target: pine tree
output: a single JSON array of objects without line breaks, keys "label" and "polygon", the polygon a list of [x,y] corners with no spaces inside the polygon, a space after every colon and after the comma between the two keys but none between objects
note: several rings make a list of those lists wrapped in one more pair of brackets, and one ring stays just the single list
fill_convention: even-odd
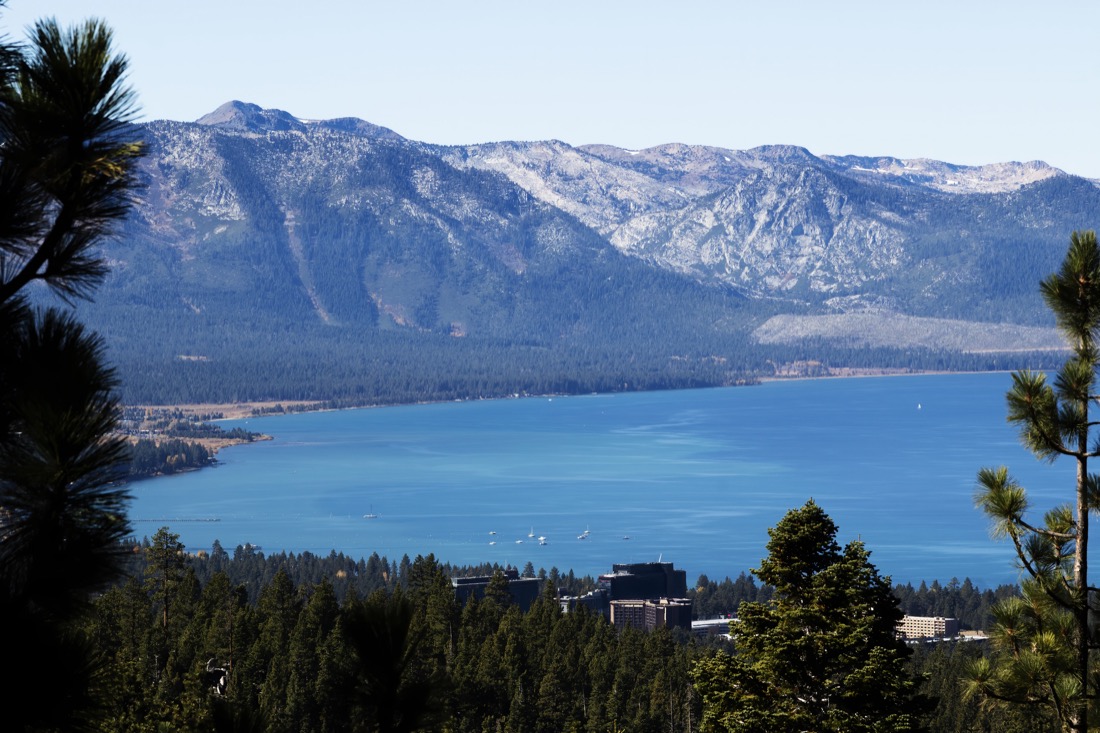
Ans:
[{"label": "pine tree", "polygon": [[[5,686],[5,726],[13,730],[56,728],[79,730],[91,727],[105,697],[91,690],[98,671],[76,622],[87,612],[89,598],[117,577],[120,567],[119,541],[131,533],[125,513],[129,493],[117,482],[125,473],[123,442],[109,437],[116,421],[115,378],[104,362],[102,341],[57,308],[36,313],[29,305],[25,288],[37,280],[68,300],[88,296],[107,270],[93,249],[128,210],[140,145],[132,127],[133,95],[125,83],[126,59],[112,52],[110,31],[100,22],[90,21],[65,32],[52,20],[35,24],[25,48],[0,40],[0,625],[12,631],[4,649],[8,658],[21,660],[21,670]],[[37,705],[43,680],[50,680],[50,705]]]},{"label": "pine tree", "polygon": [[294,729],[303,731],[311,729],[311,724],[318,719],[326,697],[325,692],[317,688],[322,660],[318,652],[332,633],[339,614],[339,607],[331,583],[325,578],[313,590],[307,603],[300,614],[289,647],[290,670],[287,692],[288,714]]},{"label": "pine tree", "polygon": [[360,713],[354,722],[353,729],[379,733],[411,733],[424,730],[434,730],[443,717],[442,698],[446,685],[442,678],[434,676],[425,677],[415,669],[421,638],[412,633],[416,605],[399,591],[388,597],[380,590],[364,602],[351,604],[342,617],[349,645],[355,654],[354,670],[357,682],[355,700]]},{"label": "pine tree", "polygon": [[150,599],[138,579],[132,577],[124,584],[107,589],[94,603],[94,613],[88,624],[89,634],[97,649],[107,656],[103,688],[109,692],[105,697],[106,707],[102,730],[123,731],[135,730],[148,715],[152,699],[150,680],[154,675],[151,631],[155,615]]},{"label": "pine tree", "polygon": [[904,664],[909,652],[896,638],[895,628],[902,615],[887,578],[880,577],[861,542],[853,542],[841,549],[835,539],[837,526],[813,500],[800,509],[790,511],[769,533],[768,554],[754,574],[775,589],[771,603],[747,602],[740,605],[738,620],[730,623],[736,655],[720,654],[698,662],[692,671],[696,689],[703,698],[703,731],[841,731],[853,733],[914,730],[915,724],[915,687]]},{"label": "pine tree", "polygon": [[261,717],[276,729],[285,729],[287,721],[287,690],[290,676],[289,651],[291,637],[301,611],[301,602],[285,569],[280,568],[270,582],[263,590],[259,600],[260,629],[257,641],[253,646],[247,664],[254,677],[254,685],[258,683],[258,699]]},{"label": "pine tree", "polygon": [[1089,629],[1091,613],[1099,609],[1089,597],[1088,570],[1089,513],[1100,506],[1100,478],[1088,471],[1088,460],[1099,455],[1089,414],[1091,404],[1097,399],[1096,378],[1100,357],[1096,342],[1100,327],[1100,251],[1094,231],[1074,232],[1061,269],[1041,282],[1041,292],[1072,352],[1051,385],[1044,374],[1028,371],[1013,373],[1013,384],[1007,396],[1009,422],[1019,426],[1021,441],[1037,458],[1051,462],[1062,456],[1073,459],[1076,471],[1073,502],[1050,509],[1040,523],[1028,519],[1029,503],[1025,489],[1013,480],[1005,467],[982,469],[978,478],[977,504],[993,521],[994,536],[1009,538],[1026,577],[1022,584],[1023,598],[1007,600],[996,607],[993,631],[996,656],[976,662],[969,670],[969,693],[992,704],[1050,705],[1065,731],[1087,732],[1091,704],[1096,695],[1092,657],[1097,645]]},{"label": "pine tree", "polygon": [[161,627],[167,633],[178,588],[183,578],[186,568],[186,562],[184,552],[185,547],[180,541],[178,533],[172,533],[168,527],[161,527],[153,537],[149,546],[146,550],[146,566],[145,570],[146,586],[155,602],[160,603]]}]

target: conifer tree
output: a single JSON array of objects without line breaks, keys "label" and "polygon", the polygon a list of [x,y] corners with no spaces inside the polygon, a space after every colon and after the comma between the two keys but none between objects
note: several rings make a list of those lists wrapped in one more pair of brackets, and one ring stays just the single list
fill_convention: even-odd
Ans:
[{"label": "conifer tree", "polygon": [[[68,298],[88,295],[107,270],[93,249],[126,211],[135,181],[133,166],[141,148],[128,121],[133,112],[132,94],[124,84],[126,58],[112,55],[110,33],[103,24],[91,21],[66,33],[50,20],[36,24],[27,51],[0,43],[0,508],[0,567],[6,591],[42,608],[77,601],[112,577],[115,567],[110,557],[129,530],[124,515],[126,493],[113,485],[125,456],[121,442],[107,438],[115,419],[114,378],[102,359],[102,341],[85,330],[70,316],[53,309],[37,314],[30,308],[23,288],[37,280]],[[48,582],[48,587],[32,588],[35,577]],[[72,589],[69,598],[45,596]],[[66,574],[66,582],[54,583],[60,571]]]},{"label": "conifer tree", "polygon": [[423,640],[412,632],[416,606],[412,600],[399,591],[389,597],[379,590],[364,602],[350,605],[342,616],[348,644],[355,653],[354,673],[357,682],[354,697],[361,714],[353,722],[353,729],[377,733],[414,733],[418,731],[437,729],[443,717],[442,694],[447,686],[441,676],[425,677],[415,669],[419,643]]},{"label": "conifer tree", "polygon": [[775,589],[771,603],[742,602],[738,620],[730,623],[736,655],[721,653],[698,662],[693,669],[694,686],[703,699],[703,731],[755,732],[798,731],[861,733],[914,730],[915,726],[915,687],[906,670],[907,648],[896,639],[895,628],[902,615],[887,578],[880,577],[861,541],[840,548],[835,539],[837,526],[813,500],[800,509],[790,511],[769,533],[768,554],[754,574]]},{"label": "conifer tree", "polygon": [[260,624],[259,634],[248,663],[260,680],[258,696],[261,717],[276,728],[285,728],[287,721],[287,690],[290,674],[288,652],[293,631],[297,624],[302,605],[292,581],[284,568],[280,568],[261,594],[258,605]]},{"label": "conifer tree", "polygon": [[168,527],[161,527],[154,536],[145,552],[147,562],[145,571],[146,586],[154,600],[160,604],[161,626],[167,634],[178,589],[186,569],[184,546],[180,541],[178,533],[172,533]]},{"label": "conifer tree", "polygon": [[1024,577],[1022,598],[1007,600],[996,607],[993,631],[996,655],[973,664],[969,671],[969,693],[993,704],[1050,705],[1065,731],[1087,732],[1091,706],[1098,691],[1091,657],[1098,644],[1089,628],[1091,615],[1097,608],[1088,579],[1089,515],[1100,505],[1100,479],[1089,471],[1088,460],[1100,454],[1089,409],[1097,399],[1096,378],[1100,355],[1096,341],[1100,328],[1100,251],[1094,231],[1074,232],[1061,268],[1041,282],[1041,293],[1072,353],[1050,384],[1045,374],[1028,371],[1015,372],[1007,397],[1009,422],[1019,426],[1021,442],[1039,459],[1051,462],[1067,456],[1076,464],[1073,501],[1050,509],[1040,523],[1027,517],[1030,507],[1025,489],[1012,479],[1006,467],[981,469],[975,502],[993,521],[993,535],[1010,538]]},{"label": "conifer tree", "polygon": [[326,701],[324,692],[317,689],[322,669],[322,659],[319,653],[328,637],[332,634],[339,614],[339,607],[331,583],[326,578],[313,589],[308,602],[300,614],[290,642],[288,653],[290,665],[287,693],[288,714],[296,730],[309,730],[309,722],[320,718],[320,712]]},{"label": "conifer tree", "polygon": [[[89,21],[66,31],[50,20],[36,23],[22,48],[0,38],[0,625],[12,631],[4,654],[21,662],[20,673],[6,683],[5,725],[13,730],[57,728],[79,730],[93,726],[101,696],[90,692],[97,671],[76,624],[90,597],[118,575],[120,540],[131,533],[125,512],[128,493],[117,481],[124,475],[126,451],[122,441],[110,435],[116,423],[115,378],[104,362],[102,341],[61,310],[34,311],[27,298],[27,285],[39,281],[67,300],[88,296],[107,271],[95,248],[127,211],[141,147],[130,121],[134,111],[133,94],[125,83],[126,59],[112,52],[110,31],[99,21]],[[35,706],[48,679],[52,704]]]}]

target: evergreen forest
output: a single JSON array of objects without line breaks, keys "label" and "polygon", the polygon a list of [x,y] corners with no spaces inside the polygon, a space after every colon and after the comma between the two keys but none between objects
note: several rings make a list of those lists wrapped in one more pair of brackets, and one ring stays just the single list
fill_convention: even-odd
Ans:
[{"label": "evergreen forest", "polygon": [[[543,595],[526,614],[512,603],[501,567],[451,567],[430,556],[392,560],[377,555],[356,560],[334,552],[326,557],[278,553],[269,556],[249,546],[190,554],[167,528],[129,547],[126,577],[98,597],[82,625],[107,663],[100,678],[103,707],[99,731],[192,730],[345,731],[383,716],[421,716],[418,721],[374,730],[523,731],[700,731],[705,708],[691,669],[731,652],[730,642],[720,637],[697,637],[680,630],[615,629],[605,618],[580,608],[563,613],[557,597],[591,589],[594,580],[552,570],[525,568],[522,574],[546,579]],[[882,730],[971,731],[1035,731],[1031,713],[986,709],[962,700],[961,670],[985,649],[983,642],[943,642],[912,646],[904,665],[917,684],[912,727]],[[956,613],[972,628],[986,628],[994,602],[1018,594],[1018,588],[982,589],[958,582],[894,588],[902,610],[914,614]],[[745,573],[718,583],[701,577],[690,591],[697,613],[734,616],[742,603],[767,603],[774,591]],[[493,575],[486,597],[462,607],[456,601],[450,577]],[[404,647],[359,646],[358,624],[375,613],[383,620],[387,642],[399,639]],[[370,679],[385,679],[393,706],[413,709],[380,712]]]}]

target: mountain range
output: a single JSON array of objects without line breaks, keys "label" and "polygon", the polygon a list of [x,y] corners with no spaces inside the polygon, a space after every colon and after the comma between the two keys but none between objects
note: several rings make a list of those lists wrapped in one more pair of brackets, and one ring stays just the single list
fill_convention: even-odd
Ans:
[{"label": "mountain range", "polygon": [[185,401],[327,399],[350,403],[727,384],[798,370],[992,368],[1037,363],[1062,346],[1038,294],[1038,281],[1058,266],[1072,232],[1100,220],[1099,185],[1038,162],[964,166],[929,160],[814,155],[800,147],[776,145],[741,151],[673,143],[643,150],[547,141],[441,146],[406,139],[394,131],[358,119],[310,120],[233,101],[195,122],[157,121],[141,124],[147,152],[141,166],[142,188],[131,216],[104,248],[112,272],[93,303],[79,305],[82,317],[105,335],[130,401]]}]

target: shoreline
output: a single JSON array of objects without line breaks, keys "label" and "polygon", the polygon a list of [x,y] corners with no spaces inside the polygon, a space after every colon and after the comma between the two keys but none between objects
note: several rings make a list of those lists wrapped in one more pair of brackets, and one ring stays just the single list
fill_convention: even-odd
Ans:
[{"label": "shoreline", "polygon": [[313,400],[273,400],[269,401],[249,401],[234,403],[190,403],[161,405],[143,404],[131,405],[135,408],[151,410],[177,410],[194,419],[201,419],[212,414],[221,414],[221,417],[207,420],[211,422],[223,420],[240,419],[293,412],[312,412],[324,410],[323,401]]},{"label": "shoreline", "polygon": [[983,374],[1009,374],[1019,370],[1011,369],[973,370],[915,370],[843,369],[847,373],[839,374],[792,376],[771,376],[758,378],[759,383],[768,383],[788,381],[809,381],[839,379],[886,378],[912,376],[974,375]]},{"label": "shoreline", "polygon": [[[494,397],[474,397],[452,400],[381,403],[332,407],[324,400],[288,400],[248,401],[236,403],[192,403],[161,405],[133,405],[141,408],[178,410],[196,419],[219,412],[223,417],[208,419],[209,422],[258,418],[288,414],[360,409],[375,409],[440,403],[577,396],[592,394],[621,394],[616,392],[596,393],[569,393],[549,392],[544,394],[506,395]],[[756,377],[756,384],[792,381],[808,381],[838,379],[887,378],[891,377],[1013,373],[1010,369],[987,370],[914,370],[902,368],[838,368],[827,374],[784,374]],[[273,436],[262,434],[253,441],[230,439],[194,439],[193,443],[208,441],[224,447],[262,440],[272,440]],[[696,389],[753,386],[754,381],[737,384],[688,388]],[[643,391],[676,391],[670,390],[638,390]]]},{"label": "shoreline", "polygon": [[[152,437],[139,438],[134,436],[126,436],[127,441],[131,446],[135,445],[141,440],[150,440],[159,446],[162,443],[175,440],[200,445],[210,453],[212,463],[206,465],[189,467],[177,472],[200,470],[216,463],[216,456],[221,449],[238,445],[244,445],[256,442],[273,440],[274,436],[257,432],[251,439],[234,438],[188,437],[179,437],[160,435]],[[159,473],[140,478],[152,478],[172,474]]]}]

